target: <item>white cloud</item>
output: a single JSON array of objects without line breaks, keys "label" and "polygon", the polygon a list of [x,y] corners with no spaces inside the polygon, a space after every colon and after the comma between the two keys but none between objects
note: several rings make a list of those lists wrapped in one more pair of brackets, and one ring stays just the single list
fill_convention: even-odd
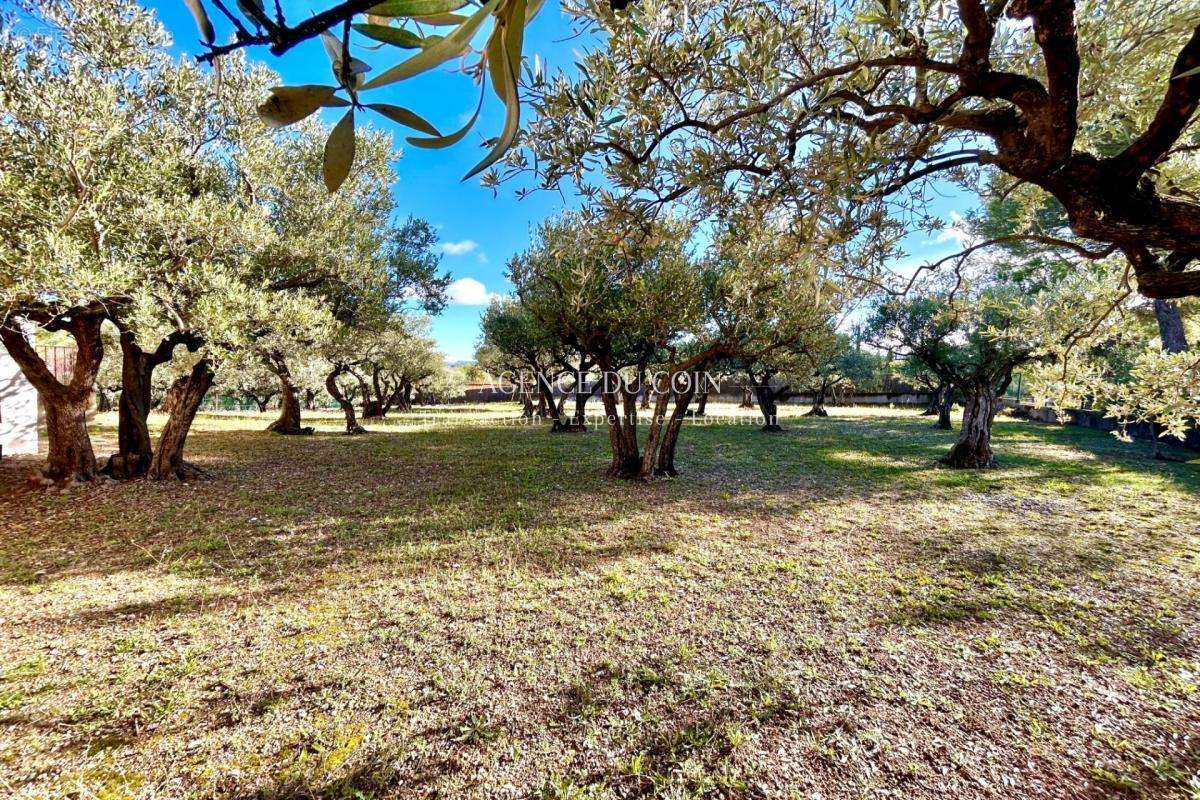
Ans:
[{"label": "white cloud", "polygon": [[467,254],[474,251],[478,248],[478,243],[473,240],[467,239],[457,242],[446,242],[441,245],[442,252],[450,256],[459,256]]},{"label": "white cloud", "polygon": [[456,280],[449,284],[446,291],[450,302],[456,305],[474,306],[485,305],[493,299],[500,297],[495,293],[489,292],[483,283],[473,278],[465,277]]},{"label": "white cloud", "polygon": [[968,228],[967,222],[963,216],[956,211],[952,211],[950,215],[950,224],[936,238],[936,243],[955,243],[961,248],[969,247],[976,243],[977,239]]}]

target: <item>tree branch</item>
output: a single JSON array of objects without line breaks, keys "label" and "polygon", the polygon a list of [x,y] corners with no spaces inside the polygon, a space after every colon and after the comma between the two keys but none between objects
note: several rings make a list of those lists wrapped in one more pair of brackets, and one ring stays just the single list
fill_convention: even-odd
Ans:
[{"label": "tree branch", "polygon": [[1189,40],[1177,57],[1166,92],[1154,119],[1143,134],[1121,153],[1110,160],[1119,174],[1128,179],[1136,178],[1153,166],[1168,153],[1190,123],[1200,101],[1200,74],[1183,77],[1178,77],[1200,66],[1200,26],[1197,26]]}]

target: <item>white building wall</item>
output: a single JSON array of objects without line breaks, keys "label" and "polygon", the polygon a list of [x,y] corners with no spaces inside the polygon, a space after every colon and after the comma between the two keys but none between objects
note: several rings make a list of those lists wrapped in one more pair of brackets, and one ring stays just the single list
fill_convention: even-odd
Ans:
[{"label": "white building wall", "polygon": [[23,454],[37,454],[39,441],[39,414],[37,393],[5,350],[0,345],[0,445],[4,456]]}]

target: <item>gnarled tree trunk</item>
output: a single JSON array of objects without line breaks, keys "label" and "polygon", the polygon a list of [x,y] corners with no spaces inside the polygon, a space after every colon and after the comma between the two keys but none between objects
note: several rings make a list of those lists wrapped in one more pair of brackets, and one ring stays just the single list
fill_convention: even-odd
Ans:
[{"label": "gnarled tree trunk", "polygon": [[929,399],[925,409],[921,412],[920,416],[936,416],[938,413],[938,400],[941,389],[940,383],[933,391],[929,393]]},{"label": "gnarled tree trunk", "polygon": [[1153,304],[1163,350],[1169,353],[1179,353],[1188,351],[1188,343],[1181,313],[1178,303],[1168,300],[1155,299]]},{"label": "gnarled tree trunk", "polygon": [[[655,388],[656,400],[643,451],[638,477],[646,482],[657,476],[675,477],[678,473],[674,461],[679,434],[689,413],[689,405],[698,393],[698,387],[703,379],[700,372],[690,369],[674,369],[660,379]],[[672,398],[675,402],[671,414],[667,417],[667,408]]]},{"label": "gnarled tree trunk", "polygon": [[549,418],[552,422],[551,432],[556,432],[562,429],[562,402],[554,399],[553,384],[544,372],[535,372],[538,387],[540,416]]},{"label": "gnarled tree trunk", "polygon": [[260,413],[266,413],[269,402],[274,395],[274,393],[270,393],[260,398],[256,395],[251,393],[247,393],[247,397],[256,405]]},{"label": "gnarled tree trunk", "polygon": [[[122,389],[119,399],[118,422],[118,452],[109,457],[103,471],[115,478],[131,479],[143,476],[148,472],[153,456],[153,447],[148,425],[148,415],[152,405],[152,386],[154,369],[172,359],[176,346],[184,345],[193,353],[204,343],[198,336],[183,332],[175,332],[164,338],[153,351],[147,352],[139,345],[133,332],[122,328],[120,338],[122,357]],[[170,414],[175,398],[169,390],[163,401],[163,412]]]},{"label": "gnarled tree trunk", "polygon": [[945,382],[939,386],[934,398],[934,402],[938,419],[933,427],[937,429],[946,430],[952,430],[951,414],[953,403],[953,397],[954,391],[952,386]]},{"label": "gnarled tree trunk", "polygon": [[590,387],[586,381],[586,376],[581,373],[577,375],[575,395],[575,408],[571,424],[576,430],[587,430],[586,405],[595,389],[594,385]]},{"label": "gnarled tree trunk", "polygon": [[785,429],[778,422],[777,393],[769,386],[769,379],[765,379],[761,382],[756,383],[754,389],[760,412],[763,418],[763,425],[760,429],[765,432],[781,432]]},{"label": "gnarled tree trunk", "polygon": [[413,402],[414,385],[413,381],[407,378],[403,378],[397,391],[398,400],[397,404],[401,412],[411,412],[413,409],[414,400]]},{"label": "gnarled tree trunk", "polygon": [[149,469],[150,478],[161,480],[176,477],[182,480],[208,475],[203,470],[185,461],[183,457],[185,442],[196,414],[215,378],[210,362],[206,359],[200,359],[193,367],[189,374],[178,379],[172,387],[175,397],[168,420],[162,432]]},{"label": "gnarled tree trunk", "polygon": [[338,365],[326,376],[325,385],[327,391],[344,413],[346,424],[346,435],[353,435],[363,434],[368,432],[357,422],[354,405],[343,393],[337,382],[337,378],[349,371],[348,367],[344,365]]},{"label": "gnarled tree trunk", "polygon": [[[575,399],[575,408],[572,417],[568,420],[565,416],[565,409],[568,393],[564,392],[559,400],[554,422],[550,432],[586,432],[586,404],[591,392],[585,393],[585,384],[581,383],[581,373],[577,372],[575,378],[575,383],[571,394]],[[606,404],[606,417],[610,415]],[[592,391],[596,390],[593,385]]]},{"label": "gnarled tree trunk", "polygon": [[86,423],[96,378],[103,356],[103,346],[99,329],[109,312],[103,305],[95,305],[54,316],[48,316],[43,323],[48,329],[68,331],[76,343],[76,357],[70,380],[65,384],[58,380],[17,325],[15,314],[0,329],[0,339],[25,376],[38,392],[45,412],[48,447],[48,460],[42,474],[54,481],[78,480],[84,482],[96,476],[96,462]]},{"label": "gnarled tree trunk", "polygon": [[526,419],[532,419],[537,412],[537,408],[533,398],[533,391],[526,385],[522,384],[518,390],[522,407],[521,418]]},{"label": "gnarled tree trunk", "polygon": [[641,460],[637,443],[636,416],[631,419],[626,416],[627,398],[622,398],[620,388],[603,386],[600,393],[606,414],[612,457],[607,473],[609,477],[624,478],[629,479],[638,477],[641,470]]},{"label": "gnarled tree trunk", "polygon": [[990,383],[978,382],[962,388],[964,408],[962,426],[959,438],[948,454],[940,462],[952,468],[988,468],[995,465],[994,455],[990,443],[991,429],[998,406],[998,399],[994,388]]},{"label": "gnarled tree trunk", "polygon": [[43,398],[48,445],[48,459],[44,473],[47,478],[57,481],[74,479],[80,481],[91,480],[96,474],[96,461],[87,429],[88,400],[67,397],[50,400]]},{"label": "gnarled tree trunk", "polygon": [[382,371],[377,365],[372,371],[370,388],[364,383],[365,392],[364,396],[363,415],[364,419],[380,419],[385,417],[387,412],[390,408],[391,391],[385,391],[384,386],[385,381],[381,379]]},{"label": "gnarled tree trunk", "polygon": [[644,410],[649,410],[651,405],[651,388],[647,382],[647,369],[641,368],[638,375],[638,388],[640,395],[639,409]]},{"label": "gnarled tree trunk", "polygon": [[284,358],[276,353],[264,358],[264,364],[279,378],[280,390],[280,416],[266,430],[284,435],[308,435],[313,433],[313,427],[301,427],[301,409],[298,390]]},{"label": "gnarled tree trunk", "polygon": [[805,416],[812,416],[827,417],[828,413],[824,406],[825,399],[828,389],[828,385],[824,380],[814,392],[812,406],[805,414]]},{"label": "gnarled tree trunk", "polygon": [[366,419],[380,416],[380,403],[374,399],[370,386],[364,377],[358,371],[351,369],[351,373],[359,384],[361,408],[363,418]]}]

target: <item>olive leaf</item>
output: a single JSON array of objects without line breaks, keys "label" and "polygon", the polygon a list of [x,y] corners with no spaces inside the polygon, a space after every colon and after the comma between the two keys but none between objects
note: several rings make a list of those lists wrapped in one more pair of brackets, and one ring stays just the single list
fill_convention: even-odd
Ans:
[{"label": "olive leaf", "polygon": [[438,14],[412,18],[417,22],[435,27],[452,26],[457,26],[469,18],[459,14]]},{"label": "olive leaf", "polygon": [[450,146],[460,141],[473,126],[479,116],[483,102],[484,94],[481,90],[479,101],[473,114],[466,124],[456,131],[448,135],[431,138],[407,137],[406,141],[415,146],[428,149],[437,149]]},{"label": "olive leaf", "polygon": [[257,108],[258,115],[268,127],[274,129],[290,125],[307,117],[324,105],[336,105],[346,103],[339,98],[334,97],[335,87],[319,85],[274,86],[270,97]]},{"label": "olive leaf", "polygon": [[368,9],[368,14],[384,17],[423,17],[451,12],[459,9],[467,4],[467,0],[388,0]]},{"label": "olive leaf", "polygon": [[429,70],[460,54],[469,43],[472,36],[499,4],[501,0],[490,0],[442,40],[416,54],[364,84],[362,89],[373,89],[409,78]]},{"label": "olive leaf", "polygon": [[422,38],[416,34],[410,31],[385,25],[356,23],[351,26],[361,34],[371,39],[404,48],[418,48],[422,46]]},{"label": "olive leaf", "polygon": [[[362,82],[362,75],[372,70],[369,64],[351,56],[348,70],[343,70],[343,42],[327,30],[320,34],[322,44],[330,60],[334,77],[347,89],[357,88]],[[349,77],[349,84],[344,78],[344,71]]]},{"label": "olive leaf", "polygon": [[206,44],[211,44],[215,38],[215,32],[210,19],[201,1],[202,0],[184,0],[195,21],[200,33],[202,42]]},{"label": "olive leaf", "polygon": [[490,167],[506,153],[514,142],[519,132],[520,104],[517,81],[523,43],[526,0],[517,0],[507,7],[504,17],[499,20],[487,46],[488,66],[494,88],[506,105],[506,118],[502,132],[486,156],[462,178],[468,179]]},{"label": "olive leaf", "polygon": [[352,107],[334,127],[325,145],[323,167],[323,177],[326,188],[331,193],[335,193],[348,176],[354,159],[355,153],[354,111]]},{"label": "olive leaf", "polygon": [[395,105],[379,103],[365,105],[366,107],[378,112],[398,123],[435,137],[441,137],[440,133],[433,125],[411,110]]}]

